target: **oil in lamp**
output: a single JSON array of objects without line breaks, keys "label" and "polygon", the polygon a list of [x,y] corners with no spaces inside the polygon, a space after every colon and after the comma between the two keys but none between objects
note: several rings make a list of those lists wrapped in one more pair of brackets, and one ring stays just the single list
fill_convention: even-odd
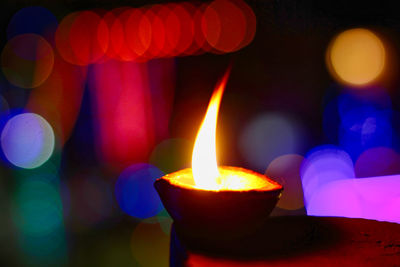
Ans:
[{"label": "oil in lamp", "polygon": [[213,92],[206,114],[197,135],[192,156],[192,167],[168,174],[156,180],[154,185],[166,209],[174,221],[174,225],[177,231],[182,231],[195,238],[210,239],[229,239],[249,234],[257,230],[266,220],[279,199],[283,186],[261,174],[239,167],[218,166],[216,158],[216,130],[219,106],[230,71],[228,70]]}]

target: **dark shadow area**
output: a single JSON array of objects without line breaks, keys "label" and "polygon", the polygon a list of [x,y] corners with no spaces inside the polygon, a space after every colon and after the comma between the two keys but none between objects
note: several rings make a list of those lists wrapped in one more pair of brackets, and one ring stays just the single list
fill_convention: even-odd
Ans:
[{"label": "dark shadow area", "polygon": [[341,264],[348,266],[360,265],[365,266],[396,266],[400,261],[400,225],[391,223],[360,219],[332,217],[289,216],[285,217],[277,217],[269,219],[262,229],[249,236],[234,240],[226,241],[211,240],[207,239],[197,240],[187,238],[187,234],[173,226],[171,232],[170,255],[170,266],[229,266],[265,266],[270,264],[276,266],[286,266],[290,264],[297,266],[337,266]]},{"label": "dark shadow area", "polygon": [[214,238],[210,239],[194,239],[189,237],[189,234],[173,226],[171,234],[171,260],[176,256],[172,253],[177,253],[178,257],[185,257],[185,250],[195,252],[207,254],[211,256],[226,257],[239,260],[253,259],[275,259],[293,257],[300,254],[309,253],[316,251],[334,247],[338,244],[343,234],[339,228],[333,224],[328,223],[320,218],[316,217],[302,216],[289,216],[285,217],[277,217],[269,219],[260,230],[256,231],[251,235],[227,241]]}]

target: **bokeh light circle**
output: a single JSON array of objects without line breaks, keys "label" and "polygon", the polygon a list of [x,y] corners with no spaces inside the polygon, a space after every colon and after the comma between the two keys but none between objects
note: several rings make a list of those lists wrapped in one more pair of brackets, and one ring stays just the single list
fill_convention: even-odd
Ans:
[{"label": "bokeh light circle", "polygon": [[145,11],[144,16],[148,17],[151,27],[151,41],[149,47],[150,48],[146,51],[146,55],[151,58],[161,57],[165,56],[164,52],[164,48],[166,45],[166,30],[165,25],[159,13],[163,11],[168,12],[168,7],[161,5],[153,5],[149,9]]},{"label": "bokeh light circle", "polygon": [[340,33],[332,42],[327,52],[328,65],[332,73],[338,80],[351,85],[364,85],[376,79],[382,72],[384,68],[386,55],[385,48],[381,40],[371,30],[360,28],[355,28]]},{"label": "bokeh light circle", "polygon": [[[147,47],[144,40],[137,36],[144,31],[151,30],[146,23],[141,23],[145,21],[141,10],[139,9],[121,7],[113,10],[106,15],[110,25],[110,47],[115,54],[117,59],[124,61],[134,61],[138,59],[138,56],[142,56],[147,49]],[[144,26],[144,30],[140,28]]]},{"label": "bokeh light circle", "polygon": [[302,184],[300,174],[300,169],[302,165],[304,158],[303,156],[295,154],[290,154],[281,156],[273,160],[269,165],[265,173],[269,177],[283,185],[284,190],[280,199],[277,205],[278,207],[289,210],[295,210],[304,207],[303,196]]},{"label": "bokeh light circle", "polygon": [[82,66],[98,62],[102,59],[109,48],[109,39],[110,39],[108,26],[105,22],[99,15],[92,11],[79,11],[77,12],[71,13],[64,17],[56,31],[55,38],[55,43],[58,51],[62,58],[69,63]]},{"label": "bokeh light circle", "polygon": [[313,195],[320,190],[319,188],[327,184],[336,180],[350,179],[355,177],[353,163],[351,157],[344,151],[332,145],[324,145],[315,148],[309,152],[301,167],[301,176],[304,194],[304,199],[307,205]]},{"label": "bokeh light circle", "polygon": [[355,171],[356,177],[362,177],[383,176],[387,175],[400,174],[400,154],[395,151],[394,149],[386,147],[375,147],[367,150],[362,153],[358,158],[355,164]]},{"label": "bokeh light circle", "polygon": [[2,52],[1,59],[2,70],[5,76],[10,83],[21,88],[33,88],[37,87],[47,80],[53,69],[54,61],[54,54],[51,45],[41,36],[34,34],[23,34],[15,37],[8,41]]},{"label": "bokeh light circle", "polygon": [[179,19],[177,15],[173,10],[174,7],[179,5],[177,4],[171,3],[166,5],[162,5],[162,8],[158,8],[156,11],[157,16],[161,19],[163,25],[165,37],[164,38],[164,44],[161,53],[162,57],[169,57],[176,56],[176,48],[178,44],[181,34],[181,27]]},{"label": "bokeh light circle", "polygon": [[53,130],[49,123],[42,116],[32,113],[24,113],[15,116],[8,120],[1,134],[1,146],[6,157],[13,165],[23,168],[30,169],[38,167],[45,163],[53,153],[55,142],[55,138]]},{"label": "bokeh light circle", "polygon": [[152,31],[151,24],[147,16],[144,15],[144,11],[140,9],[135,9],[130,12],[129,16],[126,21],[125,26],[125,33],[127,45],[136,57],[145,59],[144,56],[149,48],[151,41],[151,37]]},{"label": "bokeh light circle", "polygon": [[253,10],[252,9],[245,1],[239,0],[232,0],[242,12],[243,14],[246,18],[246,33],[243,40],[238,47],[234,49],[237,50],[241,49],[246,46],[252,42],[255,36],[257,23],[256,21],[256,17]]},{"label": "bokeh light circle", "polygon": [[182,3],[174,6],[171,12],[174,16],[171,16],[171,18],[177,17],[179,24],[179,29],[180,33],[175,35],[176,41],[175,54],[179,55],[189,51],[190,48],[194,41],[194,20],[190,13],[190,8],[194,8],[188,3]]},{"label": "bokeh light circle", "polygon": [[231,52],[237,50],[246,37],[246,25],[247,27],[246,17],[240,8],[233,1],[223,0],[217,0],[210,3],[203,13],[202,29],[208,43],[217,50],[223,52]]},{"label": "bokeh light circle", "polygon": [[302,125],[292,118],[284,114],[276,113],[266,113],[256,117],[247,125],[245,127],[239,138],[239,149],[245,160],[255,169],[264,172],[266,167],[272,160],[279,156],[286,154],[300,153],[304,144],[304,131]]},{"label": "bokeh light circle", "polygon": [[115,185],[115,196],[120,207],[124,212],[134,217],[143,219],[155,216],[163,209],[163,207],[158,195],[153,185],[154,181],[158,178],[162,177],[165,174],[153,165],[142,163],[133,165],[124,170],[119,177]]},{"label": "bokeh light circle", "polygon": [[78,14],[71,25],[69,32],[69,43],[74,54],[78,62],[82,65],[86,65],[97,62],[104,56],[109,44],[109,33],[108,29],[99,16],[95,12],[89,11],[83,11]]},{"label": "bokeh light circle", "polygon": [[70,31],[73,24],[75,20],[79,15],[81,13],[77,12],[74,12],[69,14],[63,18],[59,25],[55,34],[55,42],[57,50],[59,54],[65,61],[72,64],[81,65],[85,65],[86,63],[79,62],[74,53],[72,48],[70,44]]},{"label": "bokeh light circle", "polygon": [[[192,46],[189,50],[191,54],[200,54],[212,50],[212,48],[206,39],[205,33],[204,31],[206,30],[205,25],[206,27],[204,20],[204,13],[208,5],[206,2],[201,5],[193,8],[192,14],[193,18],[194,36],[194,41]],[[187,7],[190,8],[190,6]]]},{"label": "bokeh light circle", "polygon": [[46,8],[39,6],[30,6],[21,9],[16,12],[11,19],[7,27],[7,39],[9,40],[14,37],[21,34],[32,33],[40,35],[51,43],[52,43],[54,39],[54,35],[58,25],[58,21],[54,14]]}]

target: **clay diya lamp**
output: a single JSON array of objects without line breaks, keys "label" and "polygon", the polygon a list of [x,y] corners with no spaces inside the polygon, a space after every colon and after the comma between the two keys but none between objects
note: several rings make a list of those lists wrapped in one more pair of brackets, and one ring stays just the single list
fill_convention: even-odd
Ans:
[{"label": "clay diya lamp", "polygon": [[244,168],[223,166],[218,167],[216,157],[216,145],[215,136],[219,106],[229,73],[228,70],[214,91],[204,119],[196,138],[192,156],[192,167],[169,174],[156,180],[154,185],[167,211],[173,219],[176,230],[192,237],[204,239],[229,239],[253,233],[264,224],[280,197],[283,187],[266,176]]}]

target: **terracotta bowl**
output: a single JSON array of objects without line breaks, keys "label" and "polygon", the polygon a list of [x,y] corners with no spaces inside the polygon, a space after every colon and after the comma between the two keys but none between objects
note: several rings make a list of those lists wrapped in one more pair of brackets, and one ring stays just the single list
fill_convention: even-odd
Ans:
[{"label": "terracotta bowl", "polygon": [[252,173],[267,180],[271,185],[269,187],[243,191],[235,190],[228,190],[214,191],[199,189],[192,186],[188,186],[174,182],[174,177],[187,173],[192,170],[187,169],[170,174],[156,180],[154,185],[159,195],[164,206],[172,218],[178,231],[182,231],[193,237],[209,239],[228,239],[249,234],[255,231],[264,224],[273,209],[279,200],[283,187],[274,181],[265,176],[245,169],[233,167],[220,167]]}]

